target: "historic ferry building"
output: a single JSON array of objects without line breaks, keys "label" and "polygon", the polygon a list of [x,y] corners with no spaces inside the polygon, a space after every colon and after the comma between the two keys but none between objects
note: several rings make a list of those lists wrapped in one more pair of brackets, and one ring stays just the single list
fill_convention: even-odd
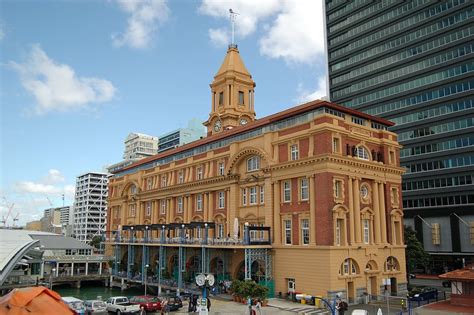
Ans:
[{"label": "historic ferry building", "polygon": [[396,134],[386,130],[391,122],[328,102],[317,100],[256,120],[254,97],[255,83],[243,62],[236,45],[231,45],[210,87],[212,96],[209,117],[204,123],[208,130],[207,137],[139,161],[115,173],[110,179],[107,236],[107,252],[115,257],[113,264],[114,278],[126,283],[143,282],[173,286],[181,290],[194,282],[194,276],[202,271],[213,273],[217,280],[252,279],[269,287],[273,295],[295,292],[332,297],[339,292],[351,302],[365,294],[403,294],[406,290],[405,249],[403,238],[403,214],[401,198],[401,177],[403,170],[399,165],[399,146]]}]

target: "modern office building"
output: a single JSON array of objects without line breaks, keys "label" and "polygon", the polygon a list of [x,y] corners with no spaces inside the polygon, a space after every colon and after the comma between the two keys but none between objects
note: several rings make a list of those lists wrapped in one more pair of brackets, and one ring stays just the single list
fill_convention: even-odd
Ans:
[{"label": "modern office building", "polygon": [[441,1],[421,0],[396,1],[392,0],[371,1],[363,0],[325,0],[325,7],[330,100],[341,105],[390,120],[396,124],[390,130],[396,132],[403,148],[400,152],[401,164],[407,171],[403,178],[403,206],[405,213],[405,223],[415,228],[419,239],[423,241],[425,249],[435,257],[433,271],[439,271],[463,259],[469,261],[474,255],[474,92],[474,2],[467,0],[445,0]]},{"label": "modern office building", "polygon": [[165,134],[159,137],[158,148],[158,153],[183,145],[202,138],[207,135],[201,123],[198,119],[191,119],[188,123],[187,128],[180,128],[171,132]]},{"label": "modern office building", "polygon": [[405,251],[402,238],[403,216],[401,197],[401,175],[404,171],[399,165],[399,146],[396,135],[386,129],[393,124],[388,121],[328,102],[318,100],[294,107],[267,117],[256,119],[253,99],[255,84],[244,64],[236,45],[231,45],[211,85],[210,113],[206,121],[207,137],[139,161],[114,174],[109,180],[109,196],[107,253],[114,256],[114,276],[127,281],[144,280],[146,273],[153,279],[148,284],[157,285],[158,279],[174,277],[182,290],[184,281],[193,282],[195,274],[204,271],[213,273],[218,280],[233,279],[253,279],[268,286],[274,294],[300,292],[332,298],[339,293],[353,303],[367,294],[406,294]]},{"label": "modern office building", "polygon": [[81,175],[77,177],[74,207],[74,216],[73,233],[75,238],[84,242],[90,242],[94,236],[101,236],[105,229],[107,215],[108,177],[109,175],[105,173],[90,172]]},{"label": "modern office building", "polygon": [[123,158],[125,160],[136,160],[150,156],[156,154],[158,149],[158,138],[153,136],[148,135],[134,132],[135,133],[130,133],[124,141],[125,147]]}]

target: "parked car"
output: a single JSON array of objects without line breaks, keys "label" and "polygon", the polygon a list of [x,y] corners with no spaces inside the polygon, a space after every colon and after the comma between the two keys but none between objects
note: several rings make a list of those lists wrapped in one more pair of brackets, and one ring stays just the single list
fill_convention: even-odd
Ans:
[{"label": "parked car", "polygon": [[106,308],[107,312],[110,312],[118,314],[132,314],[140,312],[140,306],[136,304],[132,304],[130,303],[128,298],[124,296],[119,296],[115,297],[111,297],[107,300],[106,304]]},{"label": "parked car", "polygon": [[356,309],[352,311],[351,314],[352,315],[367,315],[369,314],[367,310],[357,309]]},{"label": "parked car", "polygon": [[86,315],[93,314],[107,314],[106,305],[104,301],[98,300],[86,300],[84,303],[86,311]]},{"label": "parked car", "polygon": [[181,298],[176,296],[161,296],[162,300],[162,302],[165,298],[168,302],[168,305],[170,309],[170,311],[176,311],[183,307],[183,304]]},{"label": "parked car", "polygon": [[148,296],[142,295],[144,296],[135,296],[129,299],[130,303],[139,305],[140,307],[144,307],[145,311],[150,312],[154,312],[160,310],[161,310],[161,302],[158,297],[146,295]]},{"label": "parked car", "polygon": [[73,310],[79,315],[84,315],[85,313],[85,309],[84,302],[81,300],[74,297],[62,297],[62,300]]}]

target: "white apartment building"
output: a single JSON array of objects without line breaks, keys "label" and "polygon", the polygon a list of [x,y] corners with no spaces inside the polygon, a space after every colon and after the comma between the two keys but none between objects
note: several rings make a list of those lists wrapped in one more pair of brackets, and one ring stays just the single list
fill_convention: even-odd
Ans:
[{"label": "white apartment building", "polygon": [[156,154],[158,150],[158,137],[148,135],[139,133],[130,133],[124,141],[125,147],[123,158],[125,160],[135,160],[150,156]]},{"label": "white apartment building", "polygon": [[108,173],[88,172],[77,177],[74,208],[74,216],[73,233],[76,239],[85,242],[90,242],[94,236],[99,235],[105,230],[106,224],[108,185]]}]

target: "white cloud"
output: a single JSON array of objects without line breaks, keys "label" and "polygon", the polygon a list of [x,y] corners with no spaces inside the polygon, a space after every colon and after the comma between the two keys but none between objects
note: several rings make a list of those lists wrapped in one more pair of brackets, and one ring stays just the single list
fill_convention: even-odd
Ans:
[{"label": "white cloud", "polygon": [[169,15],[169,10],[166,0],[137,0],[133,1],[127,0],[117,0],[119,6],[122,10],[130,15],[127,21],[127,28],[124,33],[112,35],[113,43],[118,46],[127,46],[138,49],[143,49],[148,47],[156,34],[158,30],[158,25],[166,21]]},{"label": "white cloud", "polygon": [[[309,63],[313,62],[318,56],[324,52],[324,31],[322,5],[322,1],[308,0],[289,1],[279,0],[266,0],[262,1],[246,0],[221,1],[211,0],[203,0],[198,12],[212,17],[229,19],[229,7],[239,13],[236,20],[236,37],[244,38],[259,29],[260,38],[259,42],[261,54],[273,58],[281,58],[288,62]],[[210,39],[214,44],[217,35],[210,31]]]},{"label": "white cloud", "polygon": [[318,79],[316,88],[315,89],[311,91],[305,90],[302,86],[298,86],[298,92],[299,96],[297,97],[297,101],[300,102],[306,102],[324,98],[327,96],[326,84],[326,80],[325,76],[323,76]]},{"label": "white cloud", "polygon": [[[0,210],[0,215],[6,215],[8,211],[8,206],[14,204],[12,215],[20,214],[18,223],[21,225],[33,220],[37,220],[41,218],[43,214],[43,210],[51,206],[50,201],[56,207],[63,205],[62,196],[64,195],[65,201],[65,205],[72,205],[75,193],[75,185],[66,183],[67,180],[59,170],[51,169],[46,175],[36,180],[26,180],[14,183],[11,189],[0,189]],[[12,218],[10,218],[8,224],[12,224]]]},{"label": "white cloud", "polygon": [[220,47],[224,47],[229,44],[229,40],[230,36],[229,37],[227,30],[224,28],[214,29],[210,28],[212,29],[209,29],[209,36],[211,41],[215,46]]},{"label": "white cloud", "polygon": [[39,45],[33,45],[29,58],[25,63],[10,62],[10,64],[19,74],[23,87],[35,97],[37,103],[34,112],[38,114],[54,111],[68,111],[75,110],[87,107],[90,103],[101,103],[109,101],[114,97],[116,90],[111,81],[93,77],[78,77],[73,69],[69,66],[65,64],[60,64],[49,58]]},{"label": "white cloud", "polygon": [[46,176],[42,179],[42,183],[47,184],[53,184],[53,185],[64,181],[65,179],[65,178],[61,173],[59,170],[54,169],[50,169],[48,172],[48,175]]},{"label": "white cloud", "polygon": [[285,1],[282,12],[278,14],[278,16],[260,40],[260,52],[264,55],[274,58],[282,58],[289,62],[295,62],[308,63],[314,61],[317,56],[324,53],[324,31],[322,5],[319,1],[309,0],[300,0],[296,1]]}]

